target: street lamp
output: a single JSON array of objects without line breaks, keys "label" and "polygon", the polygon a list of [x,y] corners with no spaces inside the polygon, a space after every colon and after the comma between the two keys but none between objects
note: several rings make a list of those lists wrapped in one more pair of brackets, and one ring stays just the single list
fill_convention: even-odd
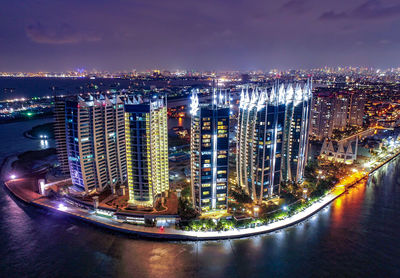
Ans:
[{"label": "street lamp", "polygon": [[260,210],[259,206],[254,206],[254,210],[253,208],[254,212],[254,217],[258,217],[259,215],[259,210]]},{"label": "street lamp", "polygon": [[16,176],[15,174],[11,174],[10,177],[11,180],[13,180],[17,177]]},{"label": "street lamp", "polygon": [[288,208],[287,205],[284,205],[282,209],[285,211],[287,211]]},{"label": "street lamp", "polygon": [[58,206],[58,209],[61,211],[66,211],[67,209],[67,208],[64,204],[60,203]]},{"label": "street lamp", "polygon": [[303,191],[303,198],[306,199],[307,199],[307,192],[308,192],[307,188],[304,188]]}]

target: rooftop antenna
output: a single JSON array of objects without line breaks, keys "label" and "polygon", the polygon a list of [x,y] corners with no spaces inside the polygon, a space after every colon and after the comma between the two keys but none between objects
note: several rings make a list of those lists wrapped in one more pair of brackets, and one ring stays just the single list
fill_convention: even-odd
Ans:
[{"label": "rooftop antenna", "polygon": [[54,101],[56,101],[57,95],[55,88],[55,86],[52,86],[51,89],[53,93]]},{"label": "rooftop antenna", "polygon": [[[217,103],[216,87],[215,86],[215,76],[213,79],[212,97],[212,105],[213,109],[214,109]],[[218,79],[217,81],[217,88],[218,86]]]}]

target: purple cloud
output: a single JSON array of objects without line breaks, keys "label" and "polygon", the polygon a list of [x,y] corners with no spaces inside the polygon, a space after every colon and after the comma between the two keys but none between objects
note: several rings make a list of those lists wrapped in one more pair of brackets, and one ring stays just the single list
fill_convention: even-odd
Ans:
[{"label": "purple cloud", "polygon": [[337,20],[347,18],[348,16],[345,12],[341,12],[329,11],[328,12],[324,12],[319,18],[321,20]]},{"label": "purple cloud", "polygon": [[385,4],[380,0],[368,0],[355,8],[348,13],[344,12],[337,12],[332,10],[323,13],[319,18],[321,20],[339,20],[347,18],[352,19],[352,18],[359,19],[386,19],[394,17],[400,15],[400,4]]},{"label": "purple cloud", "polygon": [[290,0],[282,5],[281,10],[293,13],[299,13],[301,14],[307,11],[307,9],[306,5],[308,0]]},{"label": "purple cloud", "polygon": [[392,4],[387,5],[383,4],[381,0],[368,0],[363,4],[358,7],[353,11],[353,15],[362,18],[366,19],[371,18],[387,18],[400,15],[400,4]]},{"label": "purple cloud", "polygon": [[70,25],[65,23],[57,25],[46,26],[39,22],[26,26],[26,35],[33,41],[37,43],[44,44],[74,44],[82,42],[90,42],[99,41],[100,37],[89,34],[84,33],[77,30]]}]

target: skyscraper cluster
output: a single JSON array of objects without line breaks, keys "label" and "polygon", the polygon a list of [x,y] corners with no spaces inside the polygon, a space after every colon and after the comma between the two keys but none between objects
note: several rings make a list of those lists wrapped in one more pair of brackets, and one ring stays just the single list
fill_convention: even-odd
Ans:
[{"label": "skyscraper cluster", "polygon": [[317,139],[320,140],[331,137],[334,129],[342,130],[349,126],[362,126],[363,124],[364,111],[366,102],[366,97],[364,93],[356,92],[340,92],[338,93],[324,92],[322,93],[318,93],[314,96],[312,104],[311,127],[310,134]]},{"label": "skyscraper cluster", "polygon": [[[71,97],[56,103],[55,115],[58,152],[62,169],[69,170],[75,188],[87,194],[98,192],[110,187],[113,193],[119,185],[128,184],[129,204],[144,207],[152,207],[157,199],[169,190],[168,141],[167,109],[166,98],[157,94],[143,100],[140,96],[127,94],[123,95],[105,96]],[[311,108],[311,82],[303,84],[274,85],[270,88],[245,87],[240,96],[236,142],[236,181],[250,195],[254,202],[258,203],[279,194],[281,181],[302,182],[308,151],[308,139]],[[230,138],[230,130],[231,100],[227,90],[212,90],[211,101],[201,104],[196,90],[192,92],[190,107],[191,121],[190,161],[192,198],[195,209],[202,213],[228,210],[229,166]]]},{"label": "skyscraper cluster", "polygon": [[68,98],[62,101],[57,101],[55,111],[57,151],[61,167],[65,171],[69,170],[73,185],[77,190],[89,194],[95,191],[99,192],[110,186],[114,194],[116,186],[127,182],[129,190],[129,203],[133,205],[146,206],[153,206],[155,199],[165,192],[169,190],[168,165],[167,111],[165,98],[156,96],[144,101],[134,96],[89,96],[85,99],[79,96]]},{"label": "skyscraper cluster", "polygon": [[260,202],[265,199],[278,194],[281,181],[291,181],[298,182],[302,180],[307,159],[311,93],[311,85],[308,83],[302,87],[299,83],[293,87],[292,84],[287,85],[273,86],[269,92],[265,89],[254,88],[250,93],[248,89],[241,94],[239,110],[237,142],[237,180],[239,185],[245,188],[255,202]]},{"label": "skyscraper cluster", "polygon": [[[237,136],[236,175],[238,184],[248,192],[254,201],[258,203],[275,195],[279,194],[279,188],[281,181],[301,182],[304,174],[304,170],[307,159],[310,112],[312,95],[311,90],[311,85],[308,81],[305,85],[276,85],[270,89],[248,88],[241,93],[239,109]],[[196,93],[192,93],[191,106],[192,123],[191,130],[191,178],[193,201],[196,209],[202,212],[225,210],[227,206],[227,195],[229,164],[229,120],[230,110],[229,97],[223,91],[213,93],[211,103],[200,104]]]}]

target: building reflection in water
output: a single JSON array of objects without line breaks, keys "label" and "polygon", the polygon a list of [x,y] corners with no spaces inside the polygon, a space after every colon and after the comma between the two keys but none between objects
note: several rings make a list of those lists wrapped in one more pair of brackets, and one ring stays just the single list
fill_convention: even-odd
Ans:
[{"label": "building reflection in water", "polygon": [[[362,201],[365,199],[366,181],[361,181],[352,188],[346,193],[334,201],[332,205],[332,224],[333,228],[339,227],[342,223],[345,218],[349,218],[350,216],[355,220],[360,217]],[[351,211],[348,210],[351,209]]]}]

